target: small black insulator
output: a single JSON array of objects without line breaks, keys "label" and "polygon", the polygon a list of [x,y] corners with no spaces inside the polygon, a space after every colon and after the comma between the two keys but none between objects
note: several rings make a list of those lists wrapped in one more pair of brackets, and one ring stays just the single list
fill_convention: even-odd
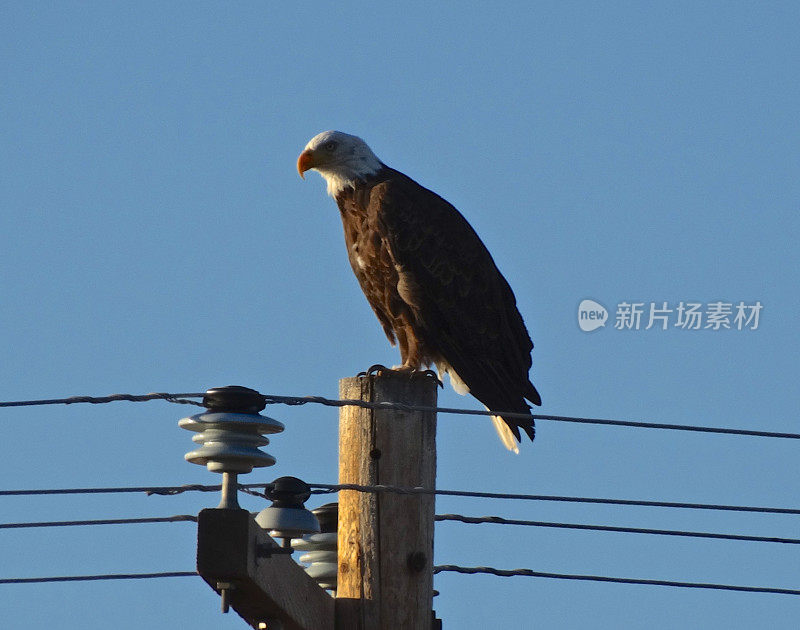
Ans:
[{"label": "small black insulator", "polygon": [[275,480],[266,488],[265,495],[273,502],[272,507],[281,508],[303,508],[305,501],[311,496],[311,489],[305,482],[295,477],[289,476],[285,476]]},{"label": "small black insulator", "polygon": [[266,407],[264,396],[257,391],[246,387],[233,385],[229,386],[212,388],[206,391],[203,400],[203,404],[208,410],[213,412],[257,414]]},{"label": "small black insulator", "polygon": [[266,487],[265,495],[272,501],[271,505],[258,513],[255,519],[259,526],[270,532],[271,537],[284,538],[284,546],[288,548],[290,544],[288,539],[301,538],[304,534],[320,532],[320,525],[315,515],[304,507],[304,503],[310,496],[310,487],[304,482],[297,478],[288,476],[279,478]]}]

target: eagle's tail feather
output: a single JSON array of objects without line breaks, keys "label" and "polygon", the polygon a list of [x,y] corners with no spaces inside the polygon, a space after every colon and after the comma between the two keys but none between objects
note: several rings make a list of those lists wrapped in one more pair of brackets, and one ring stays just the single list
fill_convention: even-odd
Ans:
[{"label": "eagle's tail feather", "polygon": [[492,415],[491,419],[502,443],[509,450],[519,455],[519,449],[517,441],[512,430],[506,422],[500,416]]},{"label": "eagle's tail feather", "polygon": [[524,393],[524,397],[532,403],[538,406],[542,405],[541,404],[541,398],[539,394],[534,385],[530,382],[528,382],[528,387]]},{"label": "eagle's tail feather", "polygon": [[523,429],[532,442],[535,438],[535,426],[532,419],[528,422],[524,424],[522,423],[527,421],[518,420],[519,424],[518,423],[519,428]]}]

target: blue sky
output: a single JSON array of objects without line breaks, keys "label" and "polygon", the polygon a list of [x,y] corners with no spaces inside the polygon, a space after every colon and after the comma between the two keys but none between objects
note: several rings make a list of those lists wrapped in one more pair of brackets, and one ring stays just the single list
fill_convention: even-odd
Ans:
[{"label": "blue sky", "polygon": [[[4,3],[0,7],[0,230],[0,342],[0,398],[9,400],[120,392],[195,391],[226,384],[243,384],[267,393],[336,396],[338,380],[376,363],[398,363],[348,269],[337,211],[319,176],[297,178],[295,159],[310,136],[331,127],[362,136],[382,159],[453,202],[477,229],[512,286],[536,345],[532,377],[544,399],[543,413],[798,432],[798,212],[800,161],[798,9],[796,3],[499,3],[302,3]],[[441,415],[439,431],[439,488],[789,507],[799,506],[797,445],[790,441],[539,422],[536,442],[516,456],[504,452],[486,419]],[[521,578],[439,575],[435,607],[446,628],[687,628],[795,627],[800,598]],[[216,483],[219,478],[182,460],[193,442],[176,424],[187,409],[161,402],[3,410],[4,489]],[[797,551],[782,545],[447,523],[436,527],[436,562],[543,571],[797,588]],[[5,628],[120,628],[242,628],[237,616],[220,617],[217,597],[198,579],[0,587]],[[2,531],[0,577],[187,570],[194,566],[194,528],[182,524]],[[797,517],[441,498],[436,511],[530,519],[797,537]],[[577,305],[589,297],[614,312],[620,302],[763,303],[758,330],[616,330],[611,323],[589,334],[577,327]],[[266,412],[288,426],[268,448],[278,465],[242,478],[252,483],[290,474],[320,484],[336,482],[337,412],[323,407],[275,407]],[[210,495],[2,498],[3,522],[191,514],[217,503]],[[440,405],[480,409],[479,403],[444,389]]]}]

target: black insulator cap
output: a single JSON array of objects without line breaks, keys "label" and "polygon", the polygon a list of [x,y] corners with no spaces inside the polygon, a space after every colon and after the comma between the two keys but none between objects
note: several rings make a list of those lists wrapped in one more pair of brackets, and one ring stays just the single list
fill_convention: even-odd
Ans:
[{"label": "black insulator cap", "polygon": [[322,533],[336,532],[338,528],[338,503],[332,502],[321,506],[311,511],[319,521]]},{"label": "black insulator cap", "polygon": [[304,503],[311,496],[311,488],[304,482],[296,477],[286,476],[275,480],[266,488],[265,495],[273,502],[272,507],[289,508],[303,508]]},{"label": "black insulator cap", "polygon": [[264,396],[257,391],[246,387],[233,385],[208,389],[203,398],[203,404],[209,411],[218,412],[257,414],[266,407]]}]

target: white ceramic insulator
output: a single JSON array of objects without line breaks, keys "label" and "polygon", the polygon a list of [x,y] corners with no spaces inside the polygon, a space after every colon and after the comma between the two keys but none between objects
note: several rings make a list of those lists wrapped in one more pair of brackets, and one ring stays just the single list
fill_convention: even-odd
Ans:
[{"label": "white ceramic insulator", "polygon": [[256,414],[206,412],[179,420],[179,427],[199,433],[191,439],[203,446],[185,455],[186,461],[205,466],[212,472],[248,473],[255,467],[264,467],[274,465],[276,461],[274,457],[258,449],[270,443],[262,434],[278,433],[284,430],[284,425],[276,420]]},{"label": "white ceramic insulator", "polygon": [[310,565],[305,568],[306,573],[316,581],[324,589],[336,589],[336,582],[338,566],[337,549],[337,532],[332,532],[305,535],[302,539],[292,540],[292,548],[307,552],[299,557],[299,561]]}]

